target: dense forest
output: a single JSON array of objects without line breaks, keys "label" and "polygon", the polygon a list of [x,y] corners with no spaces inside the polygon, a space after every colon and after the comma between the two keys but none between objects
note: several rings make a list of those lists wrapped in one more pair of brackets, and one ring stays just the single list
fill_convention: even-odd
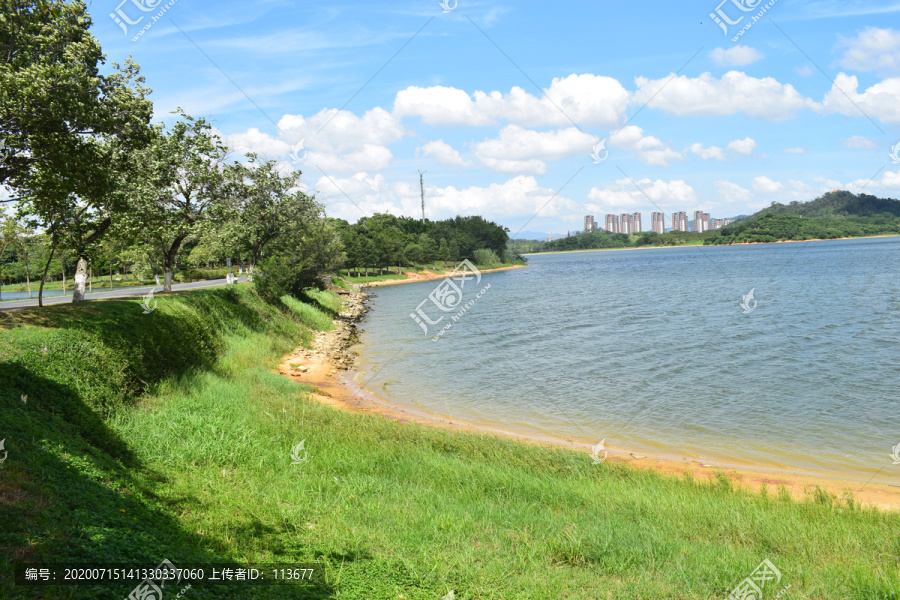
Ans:
[{"label": "dense forest", "polygon": [[507,248],[508,230],[479,216],[459,217],[441,221],[420,220],[408,217],[397,217],[387,214],[376,214],[371,217],[364,217],[354,224],[335,219],[331,220],[342,242],[345,255],[344,264],[347,269],[367,273],[370,268],[382,270],[390,266],[409,265],[413,266],[468,259],[479,265],[489,267],[522,260]]}]

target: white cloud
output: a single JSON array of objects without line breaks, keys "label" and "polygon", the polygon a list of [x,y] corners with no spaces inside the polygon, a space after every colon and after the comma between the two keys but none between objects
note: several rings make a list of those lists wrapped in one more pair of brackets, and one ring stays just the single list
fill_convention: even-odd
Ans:
[{"label": "white cloud", "polygon": [[790,148],[783,149],[782,153],[791,154],[804,154],[810,152],[810,150],[802,147],[794,147]]},{"label": "white cloud", "polygon": [[638,209],[655,211],[661,209],[665,211],[686,209],[696,204],[697,198],[695,190],[683,180],[670,180],[670,181],[643,179],[634,182],[639,186],[640,190],[635,188],[634,184],[627,178],[602,187],[592,187],[587,198],[593,202],[586,205],[587,211],[599,214]]},{"label": "white cloud", "polygon": [[[558,216],[576,211],[578,207],[571,199],[557,195],[553,189],[541,187],[532,176],[519,176],[500,183],[494,183],[485,187],[475,186],[457,188],[453,186],[441,187],[425,184],[426,213],[429,218],[448,218],[458,215],[479,214],[491,219],[501,219],[513,217],[531,217],[539,212],[541,217]],[[381,174],[373,175],[362,172],[346,178],[320,178],[316,185],[319,199],[325,202],[328,215],[355,221],[366,213],[383,212],[399,215],[414,215],[420,212],[419,187],[417,183],[401,182],[390,185]]]},{"label": "white cloud", "polygon": [[856,193],[864,193],[886,197],[896,198],[900,197],[900,171],[884,171],[880,178],[870,179],[858,179],[841,186],[834,186],[839,189],[846,189]]},{"label": "white cloud", "polygon": [[437,140],[431,141],[416,149],[416,155],[418,156],[420,152],[426,156],[433,156],[441,165],[456,166],[469,166],[471,162],[463,159],[458,151],[441,139]]},{"label": "white cloud", "polygon": [[291,146],[286,142],[262,132],[256,128],[250,128],[246,132],[242,133],[233,134],[226,137],[226,143],[233,151],[242,155],[250,152],[258,154],[264,160],[283,156],[287,154],[291,151]]},{"label": "white cloud", "polygon": [[763,193],[773,193],[782,190],[784,186],[781,182],[777,182],[766,176],[759,176],[752,179],[753,188],[757,191]]},{"label": "white cloud", "polygon": [[802,77],[808,77],[814,73],[814,69],[808,65],[800,65],[802,66],[795,67],[795,71]]},{"label": "white cloud", "polygon": [[405,132],[399,120],[379,106],[368,111],[360,118],[351,112],[334,109],[324,109],[309,118],[298,115],[284,115],[279,121],[278,125],[290,142],[295,143],[302,139],[309,153],[304,164],[318,166],[324,171],[346,173],[357,171],[379,170],[389,166],[393,156],[386,144],[402,139]]},{"label": "white cloud", "polygon": [[712,51],[709,56],[717,64],[727,66],[741,66],[746,65],[764,58],[763,54],[757,50],[747,46],[738,45],[728,49],[717,48]]},{"label": "white cloud", "polygon": [[635,79],[637,87],[632,102],[638,104],[649,102],[649,106],[679,116],[715,116],[742,113],[749,117],[775,121],[789,119],[800,109],[812,107],[814,103],[800,94],[789,84],[782,84],[773,78],[755,78],[738,71],[729,71],[718,80],[707,72],[693,79],[683,76],[651,80],[641,77]]},{"label": "white cloud", "polygon": [[509,125],[501,130],[498,138],[472,144],[472,149],[483,165],[493,170],[504,172],[520,172],[542,174],[546,172],[546,165],[542,160],[554,160],[581,154],[589,154],[592,146],[598,139],[573,127],[552,131],[540,132],[523,128],[517,125]]},{"label": "white cloud", "polygon": [[573,75],[563,78],[554,78],[544,94],[535,95],[515,86],[508,93],[475,91],[472,95],[457,88],[438,86],[423,88],[412,86],[397,93],[393,110],[396,117],[415,116],[432,125],[457,125],[480,126],[495,124],[503,121],[531,127],[549,126],[596,125],[611,128],[625,118],[630,93],[614,78],[589,74]]},{"label": "white cloud", "polygon": [[699,156],[705,160],[717,160],[722,161],[726,159],[725,154],[721,148],[716,146],[711,146],[708,148],[703,148],[702,143],[698,142],[692,144],[690,148],[691,152]]},{"label": "white cloud", "polygon": [[842,143],[845,147],[853,149],[876,149],[880,144],[877,140],[863,136],[853,136],[842,140]]},{"label": "white cloud", "polygon": [[628,125],[610,135],[609,142],[611,146],[628,150],[634,151],[639,159],[649,165],[660,166],[669,166],[669,162],[680,161],[685,159],[680,153],[669,148],[660,140],[653,136],[644,136],[642,128],[632,125]]},{"label": "white cloud", "polygon": [[840,141],[841,143],[848,148],[852,148],[855,150],[872,150],[880,146],[877,140],[860,135],[856,135]]},{"label": "white cloud", "polygon": [[856,76],[849,76],[844,73],[839,73],[834,80],[834,84],[829,92],[825,96],[821,105],[817,105],[815,109],[825,113],[837,113],[855,117],[879,119],[887,123],[896,124],[900,123],[900,103],[896,102],[900,94],[900,78],[888,78],[868,88],[862,94],[858,93],[858,81]]},{"label": "white cloud", "polygon": [[844,54],[837,62],[841,67],[858,71],[875,71],[882,75],[896,74],[900,73],[900,33],[890,29],[882,29],[875,27],[868,27],[853,38],[840,37],[837,47],[845,48]]},{"label": "white cloud", "polygon": [[746,189],[735,183],[724,180],[720,180],[715,184],[720,196],[726,203],[745,202],[752,198],[753,194],[750,190]]},{"label": "white cloud", "polygon": [[733,140],[727,145],[727,149],[739,154],[750,155],[757,146],[756,142],[752,138],[748,137],[742,140]]}]

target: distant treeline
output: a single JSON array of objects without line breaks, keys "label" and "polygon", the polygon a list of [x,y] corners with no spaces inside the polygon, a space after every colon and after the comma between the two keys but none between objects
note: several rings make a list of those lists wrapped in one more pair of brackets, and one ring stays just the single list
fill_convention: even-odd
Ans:
[{"label": "distant treeline", "polygon": [[619,234],[602,231],[584,233],[547,242],[531,240],[511,240],[508,246],[513,253],[532,253],[615,248],[647,247],[658,246],[672,246],[702,243],[712,232],[706,232],[700,233],[675,231],[664,234],[659,234],[652,232],[641,232],[633,234]]},{"label": "distant treeline", "polygon": [[390,267],[415,266],[467,259],[481,266],[494,266],[504,263],[520,262],[521,258],[507,248],[508,230],[479,216],[458,217],[441,221],[420,220],[409,217],[398,217],[387,214],[376,214],[370,217],[364,217],[354,224],[338,219],[330,220],[342,243],[345,257],[344,266],[349,270],[368,273],[369,268],[381,270]]},{"label": "distant treeline", "polygon": [[644,232],[633,234],[616,234],[603,231],[580,234],[547,242],[532,240],[510,240],[508,247],[514,253],[530,253],[616,248],[688,245],[695,244],[715,245],[792,240],[829,239],[900,233],[900,200],[884,199],[865,194],[855,195],[848,191],[841,190],[827,193],[817,199],[804,203],[796,201],[786,204],[776,203],[750,216],[736,221],[722,229],[698,233],[674,231],[663,234]]}]

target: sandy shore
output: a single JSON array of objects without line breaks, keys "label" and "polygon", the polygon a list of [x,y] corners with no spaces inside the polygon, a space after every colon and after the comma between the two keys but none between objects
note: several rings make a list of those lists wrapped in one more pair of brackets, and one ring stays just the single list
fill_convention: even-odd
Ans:
[{"label": "sandy shore", "polygon": [[[330,332],[317,333],[313,350],[299,348],[282,359],[279,370],[282,375],[315,388],[312,398],[337,409],[380,416],[402,422],[507,437],[527,443],[556,446],[590,452],[591,444],[581,441],[556,437],[539,437],[438,416],[424,411],[392,405],[359,384],[362,375],[353,370],[357,354],[352,349],[358,340],[358,324],[365,316],[369,296],[361,291],[342,295],[346,309],[335,318],[336,329]],[[607,447],[608,460],[626,462],[637,468],[650,469],[661,473],[680,476],[690,471],[696,480],[711,479],[722,471],[734,482],[754,490],[767,486],[773,494],[778,486],[784,486],[792,496],[798,499],[808,497],[817,486],[839,496],[850,492],[860,503],[886,509],[900,509],[900,487],[865,482],[868,477],[858,481],[839,478],[831,474],[793,469],[779,469],[742,464],[726,464],[721,461],[631,452],[627,449]],[[390,281],[391,284],[441,278],[435,276],[416,279]]]},{"label": "sandy shore", "polygon": [[[360,288],[378,287],[427,281],[451,277],[457,275],[452,272],[441,274],[437,274],[428,270],[424,270],[420,272],[405,272],[407,279],[401,279],[389,280],[360,284]],[[529,265],[513,265],[511,266],[479,270],[482,274],[509,270],[527,267]]]}]

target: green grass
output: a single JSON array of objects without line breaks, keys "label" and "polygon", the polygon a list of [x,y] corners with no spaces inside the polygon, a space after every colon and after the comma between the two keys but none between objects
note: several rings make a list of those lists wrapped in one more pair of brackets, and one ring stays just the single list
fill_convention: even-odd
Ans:
[{"label": "green grass", "polygon": [[[303,592],[287,587],[219,588],[197,585],[184,598],[438,599],[452,589],[460,599],[723,598],[766,557],[784,573],[779,589],[766,588],[766,599],[790,583],[782,598],[899,598],[900,515],[861,508],[819,493],[800,503],[774,491],[762,496],[740,491],[725,476],[708,483],[663,476],[609,461],[595,466],[585,454],[341,412],[309,400],[306,389],[273,372],[279,358],[329,324],[326,316],[340,309],[336,296],[316,291],[275,308],[261,303],[252,288],[227,288],[163,296],[153,314],[143,315],[136,300],[120,300],[15,312],[0,319],[0,431],[10,455],[0,471],[0,575],[4,578],[10,557],[91,562],[129,562],[320,561],[327,573],[327,585]],[[131,588],[15,588],[0,579],[0,598],[124,598]],[[291,465],[290,449],[303,439],[308,461]]]}]

